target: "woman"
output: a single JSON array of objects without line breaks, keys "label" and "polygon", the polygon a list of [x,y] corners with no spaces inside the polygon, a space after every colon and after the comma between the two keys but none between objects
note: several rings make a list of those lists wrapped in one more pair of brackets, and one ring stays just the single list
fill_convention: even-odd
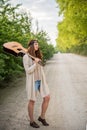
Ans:
[{"label": "woman", "polygon": [[[48,105],[50,98],[48,85],[47,85],[44,73],[43,68],[38,62],[42,60],[42,57],[38,43],[38,41],[36,40],[31,40],[28,45],[28,49],[27,53],[23,56],[23,63],[26,73],[26,88],[28,100],[28,112],[30,120],[30,126],[34,127],[35,128],[39,128],[40,126],[35,122],[33,114],[34,112],[34,105],[36,100],[37,92],[38,90],[43,98],[41,113],[41,114],[38,119],[44,126],[48,126],[49,125],[46,121],[45,118],[45,114],[48,107]],[[34,61],[28,54],[29,54],[35,57]]]}]

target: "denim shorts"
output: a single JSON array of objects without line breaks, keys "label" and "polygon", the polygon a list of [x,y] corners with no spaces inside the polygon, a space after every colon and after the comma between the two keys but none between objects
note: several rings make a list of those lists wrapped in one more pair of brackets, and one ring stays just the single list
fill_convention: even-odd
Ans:
[{"label": "denim shorts", "polygon": [[39,90],[40,91],[41,80],[37,80],[36,82],[35,80],[35,91]]}]

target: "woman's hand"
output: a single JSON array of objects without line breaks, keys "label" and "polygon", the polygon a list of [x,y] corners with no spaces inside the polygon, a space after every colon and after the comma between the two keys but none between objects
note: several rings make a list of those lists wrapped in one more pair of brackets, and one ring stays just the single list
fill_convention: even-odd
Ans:
[{"label": "woman's hand", "polygon": [[38,59],[40,58],[35,58],[35,60],[33,60],[37,63],[42,60]]}]

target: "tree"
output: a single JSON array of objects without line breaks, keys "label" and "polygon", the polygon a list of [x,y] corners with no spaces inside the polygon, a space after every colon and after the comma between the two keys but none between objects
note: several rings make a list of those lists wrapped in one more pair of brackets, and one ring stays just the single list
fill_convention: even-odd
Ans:
[{"label": "tree", "polygon": [[[40,46],[44,55],[44,59],[48,59],[53,55],[53,51],[49,51],[52,50],[52,45],[49,45],[49,40],[48,36],[46,32],[42,30],[37,32],[36,35],[32,30],[32,18],[30,13],[24,12],[23,11],[19,13],[19,4],[14,7],[11,5],[9,0],[1,0],[0,3],[0,36],[0,81],[6,80],[10,80],[14,75],[14,78],[17,74],[21,74],[23,71],[24,70],[22,62],[22,58],[20,57],[17,58],[12,55],[8,54],[3,51],[3,44],[10,41],[16,41],[20,43],[26,48],[27,48],[27,42],[34,38],[39,40]],[[49,52],[51,53],[48,53]]]},{"label": "tree", "polygon": [[75,0],[77,1],[73,0],[69,1],[70,0],[56,0],[56,1],[58,4],[60,8],[60,16],[62,13],[64,17],[62,22],[59,23],[57,27],[58,27],[59,33],[57,40],[57,45],[61,51],[66,52],[73,52],[82,54],[82,53],[87,55],[87,52],[85,51],[87,48],[87,21],[86,23],[87,19],[87,2],[85,0],[81,1],[83,0]]}]

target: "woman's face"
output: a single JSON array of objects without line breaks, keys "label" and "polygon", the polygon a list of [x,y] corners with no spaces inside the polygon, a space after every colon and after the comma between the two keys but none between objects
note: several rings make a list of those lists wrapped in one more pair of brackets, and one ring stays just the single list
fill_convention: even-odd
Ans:
[{"label": "woman's face", "polygon": [[37,42],[35,42],[34,45],[34,49],[36,52],[39,48],[39,46]]}]

